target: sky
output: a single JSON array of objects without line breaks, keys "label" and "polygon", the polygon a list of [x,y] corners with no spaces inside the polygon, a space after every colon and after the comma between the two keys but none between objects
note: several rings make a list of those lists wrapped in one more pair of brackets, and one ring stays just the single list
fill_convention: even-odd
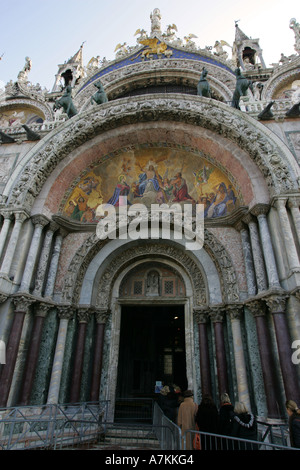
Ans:
[{"label": "sky", "polygon": [[0,89],[11,80],[16,81],[18,74],[24,67],[26,56],[30,57],[33,65],[27,79],[34,85],[39,84],[51,91],[55,81],[55,75],[58,71],[58,65],[62,64],[75,54],[83,42],[83,61],[85,67],[92,57],[100,56],[101,59],[114,60],[116,45],[126,42],[128,46],[136,46],[135,32],[140,28],[150,33],[151,29],[150,12],[159,7],[162,17],[161,23],[163,33],[169,24],[175,24],[178,30],[176,36],[182,39],[190,33],[197,35],[196,44],[202,48],[214,45],[216,40],[223,40],[232,45],[234,40],[235,22],[239,20],[238,25],[248,37],[258,39],[266,65],[279,62],[281,52],[287,56],[295,54],[294,46],[295,40],[294,32],[289,27],[290,18],[295,18],[300,23],[299,0],[250,0],[246,1],[222,0],[205,1],[201,0],[132,0],[128,3],[117,0],[0,0],[0,78]]}]

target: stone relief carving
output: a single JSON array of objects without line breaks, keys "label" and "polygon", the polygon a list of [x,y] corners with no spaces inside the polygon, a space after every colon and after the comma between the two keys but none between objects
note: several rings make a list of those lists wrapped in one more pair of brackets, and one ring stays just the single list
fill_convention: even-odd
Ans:
[{"label": "stone relief carving", "polygon": [[[197,71],[197,77],[195,80],[195,87],[204,66],[205,66],[210,76],[210,81],[213,88],[217,89],[226,102],[231,99],[235,84],[235,77],[233,73],[225,70],[220,70],[220,68],[212,64],[208,64],[200,61],[198,62],[185,59],[166,59],[162,60],[158,59],[152,62],[140,63],[120,68],[106,74],[101,77],[101,81],[106,91],[121,89],[126,92],[126,82],[130,83],[136,74],[141,80],[141,75],[145,76],[145,83],[148,83],[151,73],[155,72],[156,80],[159,72],[164,76],[168,70],[178,73],[182,73],[182,76],[186,78],[187,71],[190,71],[194,76]],[[74,101],[79,109],[84,110],[90,105],[90,98],[94,89],[94,81],[89,85],[84,87],[83,84],[74,89]]]},{"label": "stone relief carving", "polygon": [[[157,255],[178,261],[189,274],[193,286],[194,306],[205,305],[208,301],[206,292],[206,288],[203,276],[194,260],[185,252],[170,245],[155,243],[151,243],[125,250],[122,254],[117,256],[110,262],[109,267],[105,270],[99,283],[97,298],[97,307],[108,308],[112,285],[113,280],[119,271],[123,269],[132,262],[133,257],[144,257],[148,255]],[[94,257],[108,240],[100,241],[97,236],[93,233],[80,248],[73,258],[65,277],[65,281],[62,295],[64,303],[78,303],[83,279],[87,268]],[[233,302],[239,301],[238,289],[236,281],[236,275],[234,267],[230,258],[223,246],[210,232],[206,230],[204,247],[211,255],[220,274],[224,301]]]},{"label": "stone relief carving", "polygon": [[65,123],[57,132],[55,137],[50,136],[28,154],[32,157],[21,171],[19,179],[15,179],[10,198],[8,202],[14,206],[30,208],[47,178],[61,160],[73,150],[96,135],[109,129],[115,128],[124,123],[129,124],[158,119],[182,121],[194,125],[200,125],[236,142],[239,146],[245,150],[259,167],[266,179],[271,195],[279,194],[288,190],[298,190],[297,176],[294,170],[288,166],[285,148],[274,142],[262,125],[248,118],[242,119],[240,113],[236,114],[226,106],[218,103],[213,107],[204,103],[200,97],[196,100],[189,97],[176,98],[171,97],[152,100],[143,96],[120,103],[116,102],[109,102],[110,106],[101,107],[97,112],[90,112],[82,116],[75,116],[69,123]]}]

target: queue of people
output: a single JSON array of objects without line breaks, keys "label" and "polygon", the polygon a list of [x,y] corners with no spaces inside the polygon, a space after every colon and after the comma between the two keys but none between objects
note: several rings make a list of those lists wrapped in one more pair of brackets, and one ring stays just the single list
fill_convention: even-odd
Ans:
[{"label": "queue of people", "polygon": [[[202,398],[201,403],[197,405],[191,390],[187,390],[182,394],[178,387],[176,392],[174,388],[164,387],[161,392],[161,399],[159,403],[165,414],[180,427],[183,436],[187,430],[196,431],[200,431],[200,443],[198,449],[213,450],[220,448],[231,450],[241,450],[256,449],[256,444],[246,441],[258,441],[258,435],[257,421],[253,413],[249,411],[244,403],[237,401],[233,407],[229,395],[225,392],[221,397],[220,408],[218,409],[211,396],[206,394]],[[286,408],[289,418],[289,428],[291,447],[300,448],[300,410],[294,401],[288,400],[286,403]],[[193,441],[195,433],[190,433],[186,438],[186,449],[191,450],[196,447]],[[221,437],[214,437],[209,435],[216,434]],[[224,436],[224,442],[220,443],[223,438],[220,436]],[[226,439],[226,437],[233,438],[238,439]]]}]

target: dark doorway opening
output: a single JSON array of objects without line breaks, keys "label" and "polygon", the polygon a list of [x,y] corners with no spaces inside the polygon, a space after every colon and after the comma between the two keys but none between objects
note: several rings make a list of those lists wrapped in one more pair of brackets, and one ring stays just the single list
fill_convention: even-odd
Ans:
[{"label": "dark doorway opening", "polygon": [[120,403],[124,403],[124,399],[140,401],[147,399],[155,400],[158,396],[155,392],[156,383],[160,382],[164,385],[176,384],[183,390],[187,388],[186,367],[185,342],[184,305],[127,305],[122,307],[120,339],[116,406],[116,412]]}]

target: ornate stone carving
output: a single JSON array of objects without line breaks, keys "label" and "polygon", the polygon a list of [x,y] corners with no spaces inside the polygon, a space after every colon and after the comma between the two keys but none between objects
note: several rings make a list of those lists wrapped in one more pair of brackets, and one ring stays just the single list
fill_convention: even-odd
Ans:
[{"label": "ornate stone carving", "polygon": [[47,178],[61,160],[73,150],[88,140],[106,130],[115,128],[125,123],[130,124],[152,120],[168,120],[183,121],[190,124],[207,128],[234,141],[249,154],[259,167],[264,175],[272,195],[285,191],[298,189],[297,174],[292,170],[289,175],[287,163],[290,157],[288,149],[282,145],[277,137],[270,137],[263,125],[253,120],[244,118],[238,111],[218,102],[213,105],[207,104],[205,98],[199,97],[192,99],[186,96],[171,95],[167,97],[150,98],[146,96],[132,98],[128,100],[115,101],[108,103],[98,110],[76,116],[62,126],[57,132],[55,136],[50,135],[43,139],[28,155],[28,160],[24,167],[18,168],[21,177],[14,184],[9,203],[18,207],[23,206],[30,208]]},{"label": "ornate stone carving", "polygon": [[36,302],[36,299],[32,297],[29,295],[24,294],[20,295],[16,294],[12,299],[13,302],[15,306],[15,312],[17,312],[28,313],[30,306]]},{"label": "ornate stone carving", "polygon": [[226,305],[226,311],[229,316],[231,320],[241,320],[243,312],[243,304],[230,304]]},{"label": "ornate stone carving", "polygon": [[245,301],[245,306],[249,309],[254,317],[267,315],[266,314],[266,310],[265,305],[261,299],[249,299],[246,303]]},{"label": "ornate stone carving", "polygon": [[270,313],[274,314],[279,313],[285,313],[286,307],[286,303],[289,296],[287,294],[281,293],[274,293],[264,298],[264,300],[270,312]]},{"label": "ornate stone carving", "polygon": [[92,312],[91,311],[90,306],[79,306],[77,310],[77,316],[80,324],[81,323],[88,323],[91,317]]},{"label": "ornate stone carving", "polygon": [[67,304],[60,304],[62,305],[58,305],[58,315],[60,319],[62,319],[69,320],[73,318],[75,311],[75,309],[73,305]]},{"label": "ornate stone carving", "polygon": [[225,312],[224,305],[211,305],[210,308],[209,316],[211,319],[212,323],[222,323],[224,319]]}]

